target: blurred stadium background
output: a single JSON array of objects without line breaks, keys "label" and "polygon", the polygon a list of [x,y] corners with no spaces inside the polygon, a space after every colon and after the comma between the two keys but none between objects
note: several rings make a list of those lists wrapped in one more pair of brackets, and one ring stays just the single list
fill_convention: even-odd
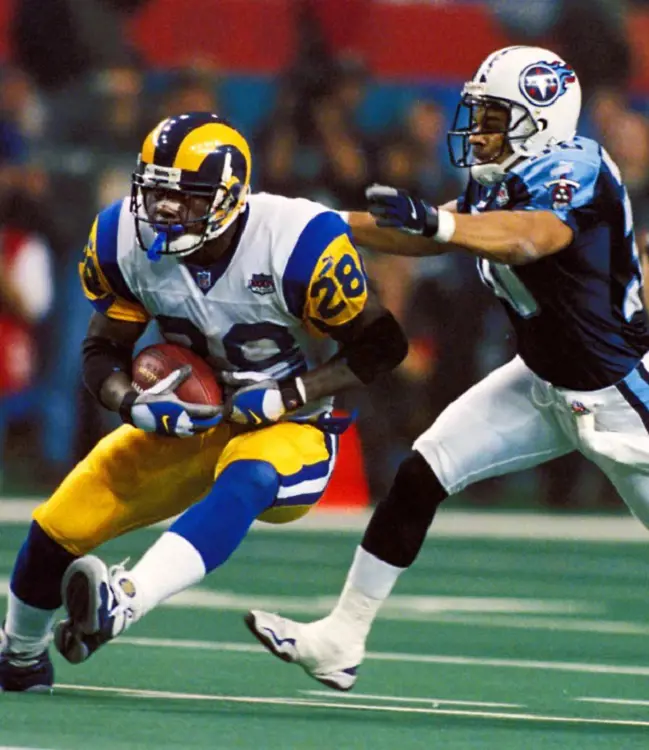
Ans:
[{"label": "blurred stadium background", "polygon": [[[441,202],[459,192],[462,177],[449,168],[444,136],[461,86],[488,51],[515,42],[545,44],[566,56],[580,74],[586,97],[581,131],[599,137],[619,164],[631,193],[636,222],[642,236],[649,225],[649,16],[649,3],[605,0],[235,0],[71,0],[0,0],[0,496],[43,496],[114,422],[84,391],[80,383],[79,347],[90,311],[77,284],[76,265],[95,211],[129,191],[130,173],[144,133],[164,115],[182,110],[211,109],[229,118],[245,132],[254,145],[253,189],[314,197],[335,207],[362,208],[364,187],[374,180],[404,186]],[[411,354],[398,371],[363,393],[348,394],[347,404],[360,405],[360,417],[327,502],[369,503],[382,495],[409,443],[451,399],[511,355],[512,344],[504,314],[479,282],[470,259],[458,255],[424,260],[367,257],[369,271],[385,301],[407,327]],[[577,457],[568,457],[548,467],[474,488],[457,501],[469,505],[620,509],[609,483]]]}]

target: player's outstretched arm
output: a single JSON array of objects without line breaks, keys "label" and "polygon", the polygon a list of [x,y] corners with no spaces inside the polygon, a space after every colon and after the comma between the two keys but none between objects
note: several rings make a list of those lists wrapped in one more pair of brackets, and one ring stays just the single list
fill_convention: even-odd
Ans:
[{"label": "player's outstretched arm", "polygon": [[[402,255],[419,256],[435,255],[458,248],[498,262],[516,265],[529,263],[561,250],[570,244],[573,238],[573,230],[551,211],[539,210],[515,211],[492,211],[481,214],[457,214],[452,204],[437,208],[396,188],[374,185],[366,191],[369,204],[369,214],[350,214],[350,223],[354,237],[359,243],[375,251]],[[369,224],[375,222],[374,228]]]},{"label": "player's outstretched arm", "polygon": [[422,257],[439,254],[443,254],[449,251],[449,247],[434,242],[428,237],[406,234],[398,229],[380,227],[370,212],[349,212],[348,221],[355,244],[361,247],[380,253],[413,257]]}]

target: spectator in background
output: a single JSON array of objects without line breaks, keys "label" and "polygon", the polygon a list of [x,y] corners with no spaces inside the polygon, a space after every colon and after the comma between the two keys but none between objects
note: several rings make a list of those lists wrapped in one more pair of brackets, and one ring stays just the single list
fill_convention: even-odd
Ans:
[{"label": "spectator in background", "polygon": [[511,37],[521,43],[543,42],[564,56],[578,72],[585,102],[600,86],[627,87],[631,68],[631,54],[625,26],[628,3],[624,0],[532,0],[525,2],[521,0],[488,0],[497,18]]},{"label": "spectator in background", "polygon": [[82,146],[88,148],[101,157],[120,156],[138,149],[147,125],[146,116],[147,101],[144,95],[144,83],[142,70],[133,65],[109,68],[96,74],[92,88],[86,96],[82,105],[70,102],[71,106],[77,106],[78,117],[70,120],[70,125],[66,133],[60,133],[58,137],[77,147]]},{"label": "spectator in background", "polygon": [[42,90],[50,92],[58,91],[84,78],[92,72],[128,66],[134,62],[136,54],[129,44],[123,26],[125,16],[143,6],[149,0],[38,0],[15,0],[11,29],[14,58],[20,66]]},{"label": "spectator in background", "polygon": [[[124,26],[126,16],[143,5],[146,0],[16,0],[10,31],[13,57],[36,85],[42,97],[47,115],[45,134],[52,143],[88,143],[89,134],[95,131],[97,115],[103,105],[97,101],[96,91],[103,91],[109,96],[112,89],[123,94],[125,89],[134,89],[132,79],[138,60],[138,54],[128,41]],[[117,121],[113,132],[119,137],[126,132]]]},{"label": "spectator in background", "polygon": [[637,232],[642,240],[649,229],[649,122],[644,115],[628,107],[625,95],[618,89],[602,88],[592,97],[589,108],[591,117],[602,143],[618,166],[624,179],[631,201]]},{"label": "spectator in background", "polygon": [[325,59],[320,66],[304,67],[298,64],[282,81],[275,111],[256,141],[259,158],[262,189],[291,196],[301,195],[319,200],[329,205],[359,208],[364,205],[364,190],[371,178],[369,143],[355,123],[355,112],[365,93],[366,81],[365,68],[355,60],[344,59],[333,62]]},{"label": "spectator in background", "polygon": [[218,86],[218,77],[212,69],[197,67],[192,67],[176,71],[167,90],[156,122],[165,117],[184,112],[202,111],[209,112],[219,112],[219,104],[217,92]]},{"label": "spectator in background", "polygon": [[42,135],[44,113],[38,96],[27,75],[17,67],[5,65],[0,76],[0,164],[6,166],[7,164],[18,165],[26,162],[31,144]]},{"label": "spectator in background", "polygon": [[353,210],[365,206],[364,191],[370,180],[369,145],[363,133],[356,124],[355,115],[365,96],[368,78],[365,66],[359,59],[352,57],[340,57],[333,64],[329,91],[316,99],[313,104],[312,117],[317,142],[325,161],[321,173],[322,182],[331,192],[338,203]]},{"label": "spectator in background", "polygon": [[442,111],[435,101],[429,100],[416,100],[407,111],[402,125],[398,131],[387,134],[379,143],[376,161],[377,181],[383,184],[395,184],[416,194],[420,194],[435,202],[447,195],[460,192],[462,185],[456,176],[451,174],[447,166],[446,151],[446,133],[448,126]]},{"label": "spectator in background", "polygon": [[[24,209],[29,199],[12,191],[6,183],[0,195],[0,398],[19,392],[33,383],[37,370],[38,359],[37,326],[51,309],[54,293],[54,284],[51,251],[45,238],[28,226]],[[0,167],[0,182],[3,175]]]}]

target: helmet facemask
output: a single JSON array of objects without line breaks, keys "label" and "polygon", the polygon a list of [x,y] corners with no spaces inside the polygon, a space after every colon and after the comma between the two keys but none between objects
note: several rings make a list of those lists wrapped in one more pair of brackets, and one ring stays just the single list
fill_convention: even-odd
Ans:
[{"label": "helmet facemask", "polygon": [[183,170],[140,163],[132,178],[131,211],[134,216],[137,240],[152,261],[157,261],[164,255],[183,257],[190,255],[201,249],[206,243],[222,235],[232,224],[245,207],[247,198],[247,187],[234,177],[224,174],[225,180],[216,187],[212,184],[184,179]]},{"label": "helmet facemask", "polygon": [[[525,148],[526,143],[541,130],[528,109],[521,104],[508,99],[482,94],[480,84],[468,83],[464,89],[462,99],[458,105],[452,127],[449,131],[447,137],[450,159],[455,167],[470,168],[473,178],[484,184],[491,184],[503,178],[506,172],[513,164],[529,155]],[[485,155],[477,156],[476,145],[471,143],[471,137],[478,135],[497,135],[502,136],[500,148]],[[498,111],[498,117],[493,115],[494,110]],[[501,113],[507,114],[504,119]]]}]

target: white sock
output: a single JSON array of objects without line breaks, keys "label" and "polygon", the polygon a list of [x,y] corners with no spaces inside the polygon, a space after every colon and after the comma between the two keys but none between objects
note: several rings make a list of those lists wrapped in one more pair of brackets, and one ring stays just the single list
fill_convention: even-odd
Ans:
[{"label": "white sock", "polygon": [[397,567],[385,562],[358,546],[356,550],[352,564],[349,571],[347,580],[355,589],[369,597],[381,600],[387,599],[398,578],[405,568]]},{"label": "white sock", "polygon": [[51,639],[52,627],[56,610],[45,610],[34,607],[23,602],[10,589],[8,593],[8,604],[7,613],[3,629],[10,641],[10,648],[17,653],[25,653],[29,655],[35,655],[42,652],[47,646]]},{"label": "white sock", "polygon": [[405,569],[390,565],[358,546],[341,595],[330,617],[345,623],[356,630],[365,638],[383,602],[389,595],[399,576]]},{"label": "white sock", "polygon": [[129,573],[134,581],[139,600],[134,619],[138,619],[169,597],[199,582],[205,577],[206,571],[201,555],[191,543],[183,537],[173,532],[165,532],[144,555]]}]

